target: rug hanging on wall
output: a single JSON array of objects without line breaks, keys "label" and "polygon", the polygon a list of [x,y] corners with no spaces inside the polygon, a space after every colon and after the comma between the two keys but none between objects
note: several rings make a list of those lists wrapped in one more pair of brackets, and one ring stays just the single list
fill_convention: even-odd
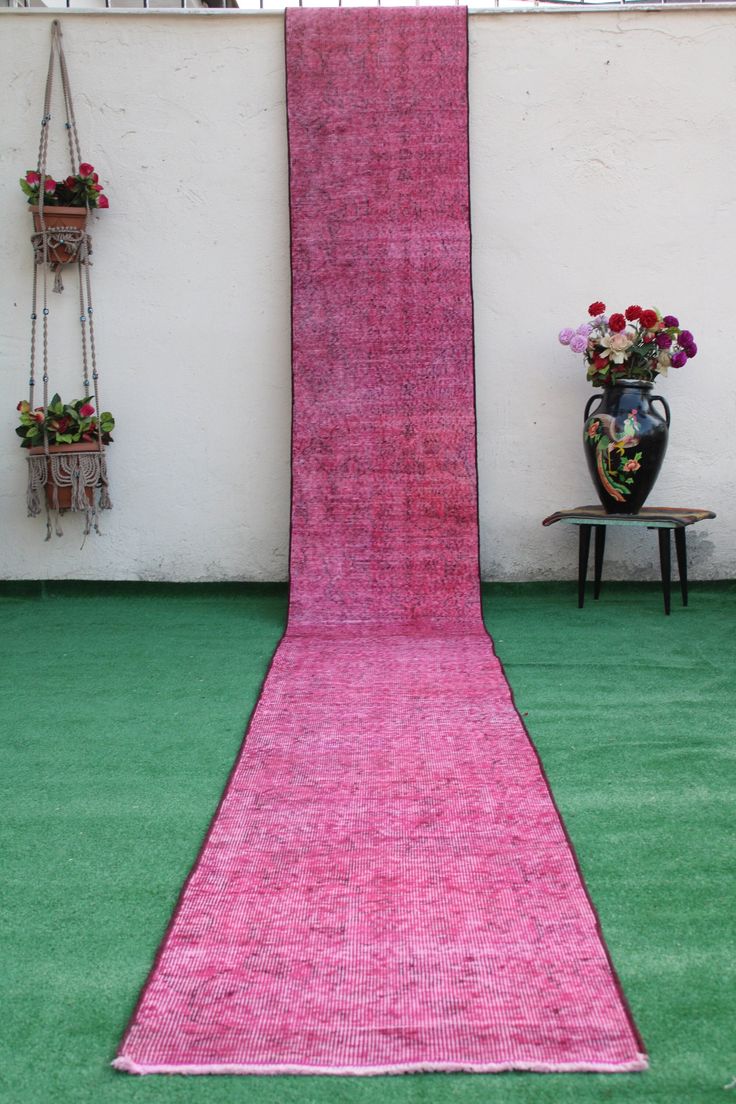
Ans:
[{"label": "rug hanging on wall", "polygon": [[480,616],[468,179],[466,11],[460,8],[380,9],[288,10],[287,60],[292,222],[294,422],[290,609],[287,630],[273,660],[240,755],[119,1050],[116,1067],[134,1073],[303,1073],[374,1074],[413,1071],[632,1071],[646,1067],[645,1053],[621,992],[568,839]]}]

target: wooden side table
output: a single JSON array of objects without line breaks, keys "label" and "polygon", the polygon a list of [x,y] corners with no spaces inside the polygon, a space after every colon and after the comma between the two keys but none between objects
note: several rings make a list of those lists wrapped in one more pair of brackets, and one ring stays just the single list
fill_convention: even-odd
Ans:
[{"label": "wooden side table", "polygon": [[578,607],[583,609],[592,527],[596,529],[594,561],[594,599],[599,599],[600,592],[607,526],[644,527],[658,530],[661,575],[665,614],[669,615],[671,607],[671,552],[670,531],[674,530],[676,552],[683,606],[688,604],[686,537],[687,527],[700,521],[715,518],[716,514],[708,510],[667,507],[644,507],[635,515],[607,514],[602,506],[593,505],[558,511],[543,520],[542,524],[546,527],[557,522],[578,525],[579,532]]}]

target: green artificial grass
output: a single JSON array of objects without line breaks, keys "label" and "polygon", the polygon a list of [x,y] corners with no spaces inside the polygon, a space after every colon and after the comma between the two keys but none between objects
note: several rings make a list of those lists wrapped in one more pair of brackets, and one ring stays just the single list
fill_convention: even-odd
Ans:
[{"label": "green artificial grass", "polygon": [[112,1104],[131,1102],[418,1104],[534,1104],[605,1101],[686,1104],[730,1100],[723,1088],[736,1076],[733,863],[736,584],[693,585],[690,606],[664,618],[657,586],[610,584],[598,602],[577,610],[573,584],[490,586],[483,593],[488,624],[578,852],[610,949],[650,1053],[650,1072],[624,1075],[426,1075],[367,1078],[299,1077],[134,1077],[111,1070],[110,1061],[227,777],[286,613],[286,587],[47,583],[1,585],[2,645],[3,816],[0,820],[3,1010],[0,1037],[0,1099],[6,1104]]}]

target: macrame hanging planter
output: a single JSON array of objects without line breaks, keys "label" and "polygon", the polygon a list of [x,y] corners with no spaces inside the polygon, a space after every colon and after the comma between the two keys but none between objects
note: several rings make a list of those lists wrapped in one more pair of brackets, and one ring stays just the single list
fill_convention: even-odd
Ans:
[{"label": "macrame hanging planter", "polygon": [[[67,510],[83,513],[85,536],[93,529],[99,534],[99,511],[111,508],[105,452],[113,419],[100,413],[99,388],[90,271],[91,240],[86,228],[89,206],[66,207],[45,205],[48,145],[54,70],[58,61],[65,112],[65,120],[72,174],[83,165],[59,21],[54,19],[38,158],[38,205],[33,207],[34,231],[31,237],[34,252],[28,412],[29,421],[43,426],[42,445],[40,431],[32,427],[25,436],[40,443],[29,448],[27,502],[29,516],[39,516],[45,508],[48,541],[54,531],[61,537],[60,513]],[[58,443],[58,426],[65,428],[63,419],[71,420],[55,394],[49,402],[49,282],[51,273],[55,274],[53,291],[63,292],[62,271],[76,269],[78,280],[83,394],[86,398],[73,406],[84,411],[86,404],[96,417],[88,417],[89,429],[83,440],[72,443]],[[37,358],[42,362],[43,407],[34,407]],[[39,295],[41,304],[39,336]],[[40,336],[40,359],[37,348]]]}]

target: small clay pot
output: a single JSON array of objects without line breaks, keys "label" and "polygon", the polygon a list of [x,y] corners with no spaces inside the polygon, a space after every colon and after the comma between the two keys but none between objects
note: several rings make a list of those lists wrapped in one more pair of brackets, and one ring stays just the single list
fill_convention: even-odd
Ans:
[{"label": "small clay pot", "polygon": [[[53,509],[67,510],[71,508],[72,500],[72,489],[70,485],[56,485],[53,479],[51,462],[48,462],[47,469],[46,496],[49,507]],[[48,449],[49,455],[60,454],[85,453],[100,453],[99,443],[79,442],[70,444],[56,445],[50,445]],[[84,488],[85,496],[90,504],[93,505],[95,488],[90,486]],[[44,446],[33,446],[28,451],[30,455],[45,455]]]},{"label": "small clay pot", "polygon": [[[86,207],[72,206],[43,206],[43,219],[47,232],[50,230],[48,246],[48,259],[50,263],[64,264],[77,260],[77,252],[69,250],[63,242],[63,232],[57,228],[67,228],[77,231],[85,231],[86,227],[88,211]],[[40,210],[37,205],[31,205],[34,222],[34,228],[37,233],[42,231]]]}]

